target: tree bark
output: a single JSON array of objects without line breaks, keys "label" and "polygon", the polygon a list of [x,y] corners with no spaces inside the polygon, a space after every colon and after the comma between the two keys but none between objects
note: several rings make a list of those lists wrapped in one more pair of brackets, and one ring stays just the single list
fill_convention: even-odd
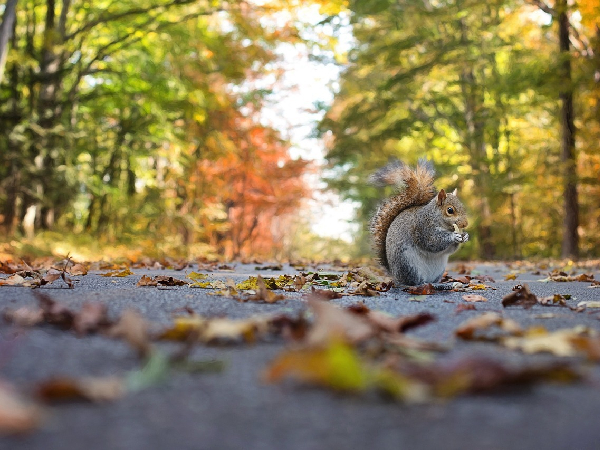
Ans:
[{"label": "tree bark", "polygon": [[4,71],[8,50],[8,43],[13,32],[13,27],[16,15],[16,5],[18,0],[7,0],[3,17],[2,22],[0,25],[0,84],[3,80]]},{"label": "tree bark", "polygon": [[558,21],[559,25],[560,67],[562,82],[562,89],[559,94],[561,105],[560,115],[561,131],[561,158],[564,182],[563,207],[563,225],[562,258],[575,258],[579,257],[579,239],[578,235],[579,217],[579,211],[577,187],[577,162],[575,148],[575,135],[570,50],[570,26],[566,0],[561,0],[557,2]]}]

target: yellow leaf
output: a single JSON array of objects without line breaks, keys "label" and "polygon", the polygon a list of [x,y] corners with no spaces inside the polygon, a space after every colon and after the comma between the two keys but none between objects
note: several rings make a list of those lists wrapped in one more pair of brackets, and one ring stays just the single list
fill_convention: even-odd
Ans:
[{"label": "yellow leaf", "polygon": [[131,275],[133,275],[133,273],[130,269],[126,269],[121,271],[116,270],[114,271],[110,271],[99,275],[106,277],[125,277]]},{"label": "yellow leaf", "polygon": [[208,276],[207,274],[203,274],[196,272],[192,272],[186,276],[188,278],[194,281],[204,280],[208,278]]},{"label": "yellow leaf", "polygon": [[287,378],[293,378],[305,382],[344,391],[362,391],[367,387],[368,377],[367,372],[355,351],[350,346],[338,341],[333,341],[325,347],[316,347],[285,351],[274,360],[267,369],[263,377],[269,382],[277,382]]}]

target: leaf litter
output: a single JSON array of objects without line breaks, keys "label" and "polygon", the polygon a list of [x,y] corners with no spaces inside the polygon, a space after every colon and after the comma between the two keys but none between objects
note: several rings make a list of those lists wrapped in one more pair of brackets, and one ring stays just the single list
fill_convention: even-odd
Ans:
[{"label": "leaf litter", "polygon": [[[500,386],[549,380],[574,381],[582,376],[572,365],[561,363],[512,367],[498,361],[475,357],[463,358],[454,364],[436,362],[431,353],[447,351],[447,346],[419,340],[405,335],[406,331],[426,324],[436,318],[427,313],[396,317],[372,310],[360,303],[348,308],[340,308],[326,302],[341,296],[340,290],[348,290],[347,295],[377,295],[393,286],[392,282],[360,268],[341,274],[314,272],[268,278],[252,277],[240,283],[207,280],[208,276],[193,272],[186,277],[195,283],[177,280],[192,287],[196,284],[210,283],[210,288],[220,290],[210,294],[232,296],[240,301],[277,302],[285,297],[272,291],[277,289],[310,292],[307,301],[315,319],[310,322],[304,313],[295,318],[284,314],[243,319],[208,318],[193,314],[174,318],[173,326],[156,335],[150,332],[149,323],[137,313],[125,311],[116,322],[108,320],[105,307],[100,304],[85,304],[77,312],[53,301],[40,301],[40,308],[22,308],[4,311],[5,319],[21,326],[31,326],[46,323],[84,335],[100,331],[128,342],[145,362],[143,367],[123,377],[48,380],[39,386],[39,392],[46,392],[46,401],[62,401],[59,386],[66,393],[64,399],[91,401],[106,401],[118,398],[127,392],[160,382],[176,364],[174,354],[170,357],[156,350],[151,342],[155,338],[182,341],[187,348],[197,342],[211,345],[252,343],[278,336],[295,343],[268,366],[264,376],[267,381],[278,382],[291,377],[306,383],[349,392],[377,391],[403,401],[411,402],[493,389]],[[593,361],[600,361],[600,341],[591,330],[571,329],[551,333],[541,328],[524,330],[515,322],[496,313],[484,313],[461,324],[455,334],[463,340],[487,340],[525,353],[548,352],[562,356],[584,356]],[[568,296],[557,294],[539,299],[525,287],[516,289],[504,306],[547,305],[567,306]],[[223,366],[210,361],[186,361],[187,349],[180,367],[195,365],[200,370],[220,370]],[[173,283],[174,277],[143,277],[137,285],[158,286],[160,282]],[[475,277],[465,276],[454,282],[467,281],[470,290],[487,289],[484,284],[470,282]],[[467,302],[487,301],[483,296],[473,294],[462,297]],[[456,312],[476,309],[472,303],[458,305]],[[492,277],[480,276],[477,281],[493,281]]]}]

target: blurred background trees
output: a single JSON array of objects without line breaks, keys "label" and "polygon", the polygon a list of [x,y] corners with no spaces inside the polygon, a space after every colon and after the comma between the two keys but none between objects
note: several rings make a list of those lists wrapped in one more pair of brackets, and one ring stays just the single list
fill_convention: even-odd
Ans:
[{"label": "blurred background trees", "polygon": [[327,183],[345,197],[360,202],[359,220],[365,224],[382,193],[367,185],[368,175],[393,157],[412,163],[424,156],[434,161],[441,176],[439,187],[456,187],[471,210],[475,245],[463,247],[463,256],[484,258],[520,258],[534,255],[571,257],[599,255],[600,154],[597,130],[600,119],[597,94],[600,80],[599,28],[600,5],[596,2],[490,0],[492,1],[362,0],[349,2],[355,41],[336,98],[318,128],[329,144],[326,156],[331,172]]},{"label": "blurred background trees", "polygon": [[[83,236],[110,244],[137,245],[185,254],[241,258],[264,256],[280,258],[357,256],[370,254],[366,223],[376,204],[386,193],[367,184],[368,175],[394,157],[412,163],[424,156],[433,160],[440,175],[438,187],[456,188],[470,209],[472,242],[461,250],[460,257],[492,259],[538,256],[598,256],[600,245],[600,6],[597,1],[537,0],[379,0],[293,1],[154,0],[85,2],[80,0],[9,0],[2,10],[0,36],[0,142],[0,225],[6,237],[27,238],[50,232]],[[292,138],[262,119],[282,74],[278,52],[282,45],[304,46],[323,64],[336,64],[342,69],[339,82],[333,84],[333,101],[316,104],[322,115],[315,129],[325,145],[324,162],[291,158]],[[356,218],[361,230],[351,243],[315,237],[304,204],[316,187],[307,174],[314,174],[321,163],[328,189],[359,205]],[[314,21],[299,21],[297,11],[309,8]],[[337,44],[341,35],[352,36],[347,50]],[[314,41],[326,28],[331,40]]]},{"label": "blurred background trees", "polygon": [[297,41],[297,30],[289,23],[273,29],[260,20],[275,9],[242,2],[181,0],[139,1],[20,0],[17,5],[4,78],[0,90],[0,209],[2,229],[7,236],[22,233],[29,237],[42,230],[66,230],[98,236],[110,242],[141,240],[171,240],[174,247],[205,249],[231,258],[254,253],[271,254],[278,249],[275,228],[307,195],[303,177],[307,162],[289,158],[289,143],[280,138],[278,131],[260,124],[259,114],[269,90],[253,88],[252,81],[273,74],[274,50],[279,43]]}]

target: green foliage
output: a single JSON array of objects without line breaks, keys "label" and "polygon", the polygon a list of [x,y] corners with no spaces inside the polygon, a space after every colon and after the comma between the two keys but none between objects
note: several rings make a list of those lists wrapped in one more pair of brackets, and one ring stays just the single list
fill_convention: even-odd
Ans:
[{"label": "green foliage", "polygon": [[557,94],[562,82],[558,68],[559,60],[552,35],[533,18],[531,6],[512,0],[441,2],[404,1],[388,3],[379,0],[349,2],[356,45],[348,54],[349,63],[343,75],[339,91],[319,126],[320,133],[331,142],[326,156],[329,166],[328,185],[344,197],[362,203],[357,220],[365,225],[380,198],[390,194],[368,185],[368,176],[393,157],[413,165],[420,156],[434,161],[439,176],[438,187],[456,188],[470,210],[472,242],[460,251],[459,257],[519,257],[531,255],[557,256],[560,251],[561,227],[561,174]]},{"label": "green foliage", "polygon": [[[271,152],[281,168],[281,182],[300,179],[304,165],[286,160],[288,144],[281,140],[276,131],[259,125],[257,117],[269,90],[252,82],[275,71],[269,64],[276,60],[275,47],[281,42],[295,42],[297,33],[291,24],[276,28],[260,22],[272,8],[213,0],[93,2],[63,2],[27,0],[18,4],[16,27],[0,95],[0,223],[9,234],[23,233],[30,237],[41,229],[64,229],[100,236],[106,241],[123,242],[159,237],[162,244],[179,253],[185,246],[193,253],[209,244],[214,251],[230,230],[227,193],[217,192],[211,177],[227,178],[227,174],[209,172],[210,164],[242,153],[241,145],[248,145],[245,158],[258,150]],[[271,164],[257,158],[269,170]],[[265,135],[259,144],[257,132]]]}]

